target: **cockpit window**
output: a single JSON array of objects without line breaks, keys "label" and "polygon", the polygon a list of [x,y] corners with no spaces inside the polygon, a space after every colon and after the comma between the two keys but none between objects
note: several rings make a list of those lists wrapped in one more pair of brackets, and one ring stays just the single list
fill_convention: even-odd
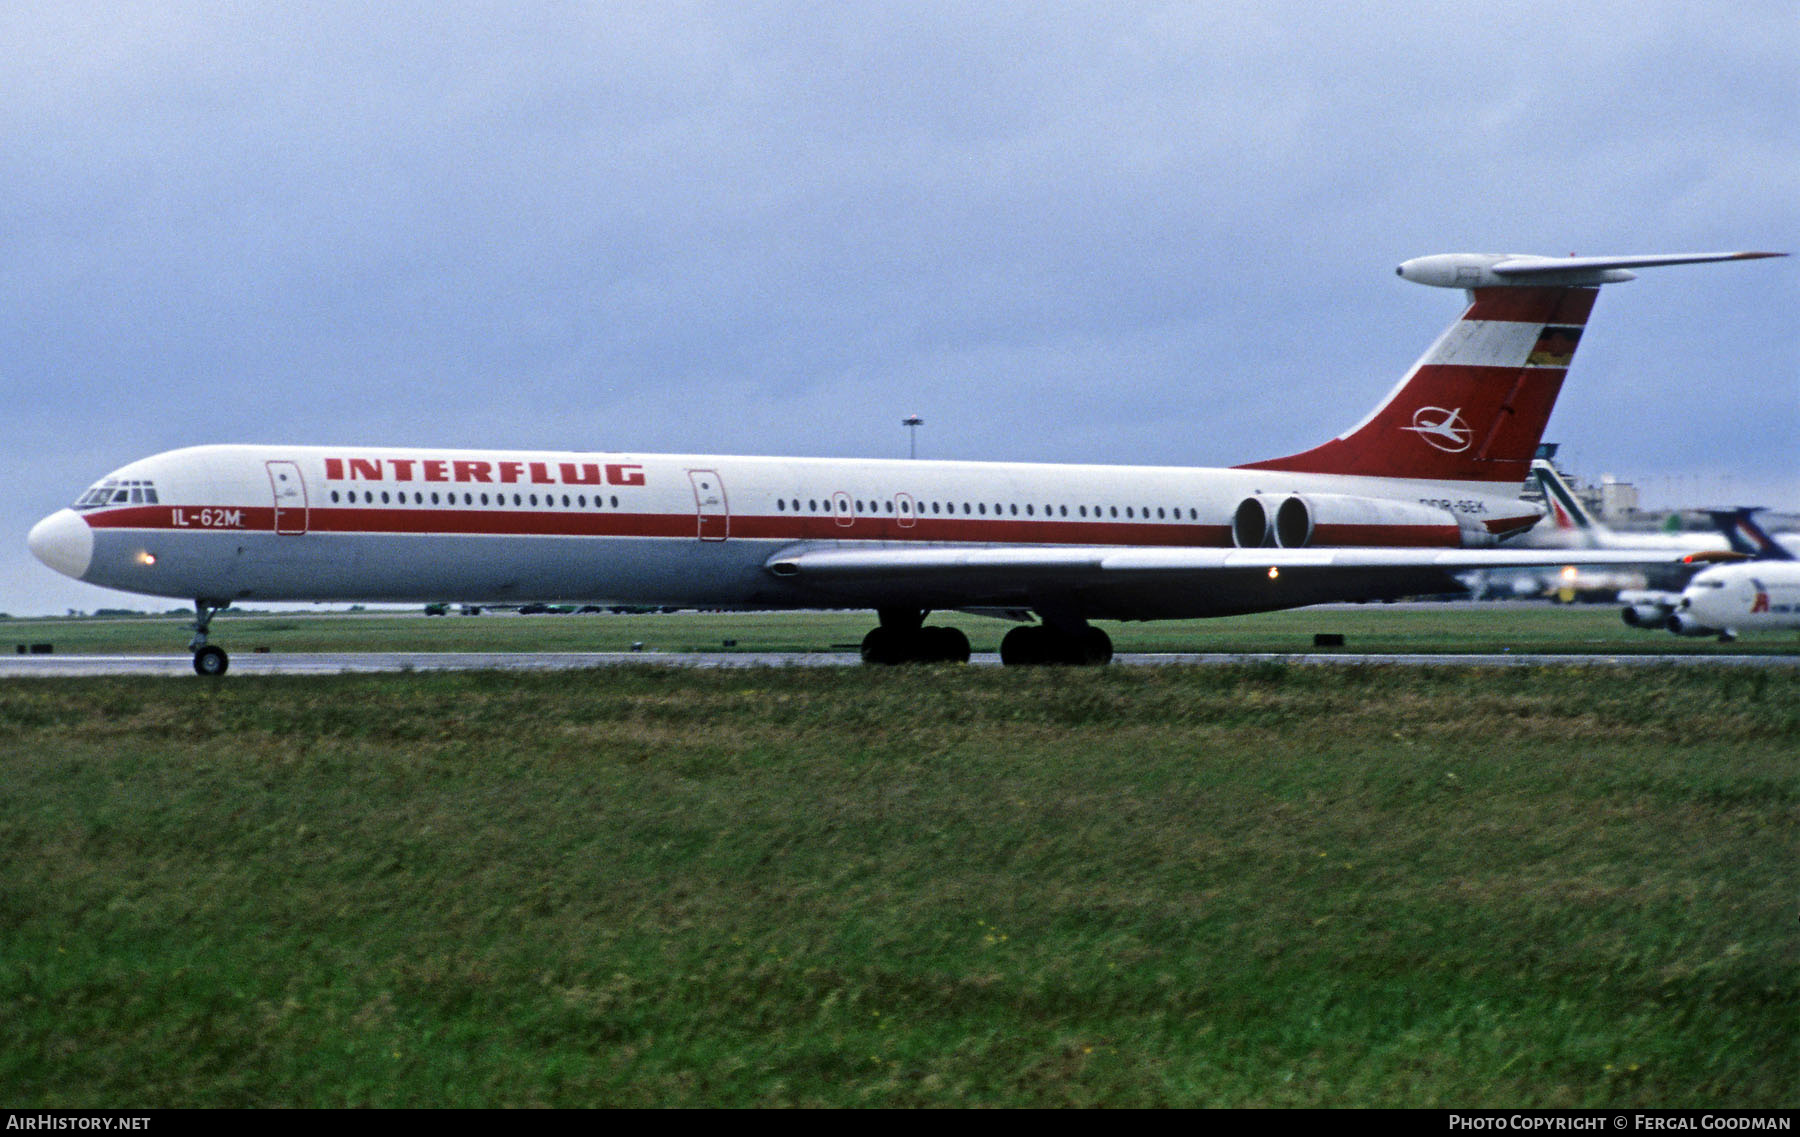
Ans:
[{"label": "cockpit window", "polygon": [[158,504],[159,500],[153,483],[147,480],[134,479],[130,480],[107,479],[96,484],[83,494],[73,506],[78,510],[86,510],[115,505],[132,504]]}]

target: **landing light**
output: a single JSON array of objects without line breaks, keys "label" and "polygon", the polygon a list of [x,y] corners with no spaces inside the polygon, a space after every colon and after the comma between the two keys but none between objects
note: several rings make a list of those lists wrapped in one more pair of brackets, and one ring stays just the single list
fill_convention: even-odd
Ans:
[{"label": "landing light", "polygon": [[1272,580],[1277,579],[1279,575],[1279,568],[1276,566],[1271,566],[1268,571],[1268,577]]},{"label": "landing light", "polygon": [[148,551],[144,551],[139,554],[137,558],[138,562],[145,566],[153,566],[157,563],[157,558],[155,554]]}]

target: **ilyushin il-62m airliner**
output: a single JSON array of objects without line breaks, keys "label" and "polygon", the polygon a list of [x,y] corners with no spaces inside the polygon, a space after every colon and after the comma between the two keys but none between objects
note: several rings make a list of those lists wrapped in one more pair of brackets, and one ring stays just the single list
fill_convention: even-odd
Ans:
[{"label": "ilyushin il-62m airliner", "polygon": [[1027,617],[1000,644],[1004,663],[1100,663],[1112,657],[1110,638],[1089,621],[1205,617],[1456,590],[1455,573],[1484,567],[1670,560],[1674,554],[1500,548],[1541,516],[1519,493],[1600,286],[1633,278],[1636,268],[1782,255],[1741,252],[1622,257],[1451,254],[1411,259],[1396,271],[1411,282],[1466,291],[1469,306],[1369,415],[1344,433],[1302,453],[1225,469],[934,461],[401,449],[360,446],[207,445],[167,452],[123,465],[30,531],[30,550],[52,569],[97,586],[195,601],[194,666],[204,676],[224,673],[228,657],[207,639],[213,614],[234,602],[582,600],[758,609],[868,607],[879,616],[862,649],[870,662],[967,660],[970,644],[959,630],[924,623],[931,611],[962,610]]}]

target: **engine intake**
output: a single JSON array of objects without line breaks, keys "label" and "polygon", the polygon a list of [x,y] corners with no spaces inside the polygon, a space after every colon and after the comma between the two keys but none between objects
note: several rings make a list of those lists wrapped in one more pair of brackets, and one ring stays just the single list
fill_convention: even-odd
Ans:
[{"label": "engine intake", "polygon": [[1259,495],[1244,499],[1234,512],[1231,527],[1234,546],[1241,548],[1258,548],[1275,544],[1275,521],[1282,499],[1277,495]]},{"label": "engine intake", "polygon": [[1316,546],[1419,546],[1462,547],[1492,542],[1491,536],[1477,526],[1464,526],[1453,512],[1433,505],[1348,495],[1310,494],[1258,495],[1242,500],[1234,513],[1232,527],[1234,545],[1246,548],[1272,544],[1286,549]]}]

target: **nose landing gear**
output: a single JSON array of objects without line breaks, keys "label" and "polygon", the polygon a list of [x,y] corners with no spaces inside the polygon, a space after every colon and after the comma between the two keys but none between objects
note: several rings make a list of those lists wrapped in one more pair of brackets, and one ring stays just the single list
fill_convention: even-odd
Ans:
[{"label": "nose landing gear", "polygon": [[194,668],[197,674],[206,677],[216,677],[225,674],[229,665],[228,655],[222,648],[208,644],[208,634],[212,618],[220,611],[228,607],[230,602],[214,603],[198,598],[195,602],[196,621],[192,627],[195,633],[188,648],[194,653]]}]

